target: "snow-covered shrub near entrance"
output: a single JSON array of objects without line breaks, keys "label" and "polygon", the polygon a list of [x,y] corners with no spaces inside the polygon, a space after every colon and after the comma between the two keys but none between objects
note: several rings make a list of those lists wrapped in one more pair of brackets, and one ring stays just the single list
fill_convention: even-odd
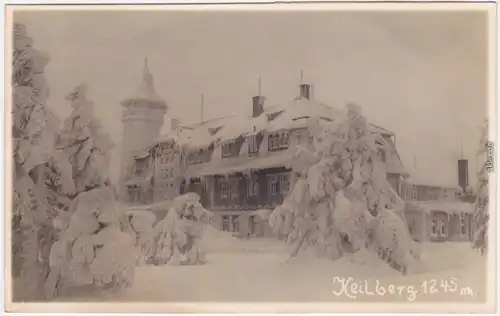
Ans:
[{"label": "snow-covered shrub near entrance", "polygon": [[114,191],[108,187],[104,187],[91,190],[80,194],[71,202],[75,212],[66,218],[59,219],[58,226],[61,230],[59,239],[52,248],[50,259],[52,283],[48,286],[56,291],[63,291],[69,288],[90,285],[100,289],[113,289],[130,286],[133,280],[136,261],[136,251],[133,238],[127,226],[128,222],[124,212],[120,209],[115,197]]},{"label": "snow-covered shrub near entrance", "polygon": [[347,115],[345,119],[332,122],[314,121],[310,126],[313,136],[312,149],[301,147],[297,152],[293,171],[297,178],[294,188],[281,205],[276,208],[270,216],[269,223],[277,233],[285,236],[286,242],[293,245],[292,257],[307,249],[313,249],[319,257],[336,259],[347,253],[355,253],[361,250],[371,250],[393,267],[404,273],[417,257],[414,244],[404,219],[404,203],[387,181],[385,168],[377,153],[379,148],[383,148],[386,142],[382,136],[370,132],[365,118],[357,105],[350,104],[347,108]]},{"label": "snow-covered shrub near entrance", "polygon": [[202,243],[202,239],[205,228],[209,221],[210,213],[202,207],[199,201],[200,197],[194,193],[188,193],[178,197],[173,200],[173,204],[164,219],[159,222],[154,228],[156,236],[156,244],[154,264],[159,265],[169,264],[174,265],[184,264],[191,265],[204,264],[206,260],[206,252]]},{"label": "snow-covered shrub near entrance", "polygon": [[[478,188],[476,198],[474,217],[475,229],[476,229],[473,240],[473,248],[478,249],[484,255],[488,249],[488,235],[489,213],[488,206],[489,208],[489,195],[488,188],[489,190],[488,182],[489,178],[488,161],[485,160],[479,171],[477,176],[478,182]],[[478,156],[487,156],[489,151],[488,144],[488,122],[486,121],[480,143],[480,148],[478,152]]]}]

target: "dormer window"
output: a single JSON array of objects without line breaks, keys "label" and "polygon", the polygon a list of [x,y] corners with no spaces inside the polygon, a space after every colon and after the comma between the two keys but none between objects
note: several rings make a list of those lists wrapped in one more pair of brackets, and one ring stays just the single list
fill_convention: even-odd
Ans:
[{"label": "dormer window", "polygon": [[303,117],[299,117],[293,118],[293,121],[301,120],[302,119],[307,119],[311,117],[309,116],[301,116]]},{"label": "dormer window", "polygon": [[270,121],[274,120],[277,117],[282,113],[284,112],[282,111],[278,111],[280,112],[276,112],[267,114],[267,120]]},{"label": "dormer window", "polygon": [[288,148],[290,144],[290,139],[288,130],[284,132],[277,132],[269,134],[268,139],[268,149],[271,151],[280,150]]},{"label": "dormer window", "polygon": [[222,143],[222,152],[221,150],[222,157],[227,157],[236,156],[238,155],[243,141],[243,137],[238,137],[238,138]]},{"label": "dormer window", "polygon": [[248,137],[248,153],[250,154],[254,154],[258,153],[259,149],[257,137],[257,135],[253,135]]},{"label": "dormer window", "polygon": [[225,142],[222,146],[222,156],[225,157],[231,156],[231,147],[232,143],[230,142],[226,143]]},{"label": "dormer window", "polygon": [[217,127],[215,128],[209,128],[208,131],[212,137],[214,135],[223,127]]}]

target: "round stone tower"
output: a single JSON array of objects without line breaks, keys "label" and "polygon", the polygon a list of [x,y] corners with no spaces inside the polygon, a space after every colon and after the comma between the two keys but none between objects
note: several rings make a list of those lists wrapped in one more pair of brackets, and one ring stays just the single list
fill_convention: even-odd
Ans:
[{"label": "round stone tower", "polygon": [[147,59],[145,59],[142,82],[135,94],[121,102],[123,109],[122,116],[123,132],[120,179],[121,194],[122,198],[124,197],[125,183],[131,176],[134,156],[140,154],[146,150],[159,135],[164,122],[164,117],[168,108],[166,102],[161,99],[156,92],[154,86],[154,80],[148,68]]}]

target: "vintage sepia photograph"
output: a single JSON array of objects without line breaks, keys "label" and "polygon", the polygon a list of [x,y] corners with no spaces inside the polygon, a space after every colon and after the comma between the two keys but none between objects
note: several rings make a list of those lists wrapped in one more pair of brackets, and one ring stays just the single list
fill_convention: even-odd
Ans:
[{"label": "vintage sepia photograph", "polygon": [[240,5],[10,5],[6,6],[5,118],[6,158],[5,203],[5,303],[8,311],[99,311],[144,312],[275,311],[311,311],[390,311],[479,313],[494,311],[495,283],[495,138],[495,3],[401,4],[288,4]]}]

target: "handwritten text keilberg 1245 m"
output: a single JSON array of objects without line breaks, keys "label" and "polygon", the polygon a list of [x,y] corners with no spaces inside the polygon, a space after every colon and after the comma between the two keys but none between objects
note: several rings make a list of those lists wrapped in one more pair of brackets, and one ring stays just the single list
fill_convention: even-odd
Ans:
[{"label": "handwritten text keilberg 1245 m", "polygon": [[421,281],[416,285],[387,284],[383,284],[378,279],[371,282],[367,280],[359,280],[357,281],[350,277],[348,278],[334,277],[333,281],[335,288],[332,293],[337,296],[345,296],[352,299],[355,299],[362,296],[396,296],[403,297],[409,301],[415,301],[418,294],[424,294],[455,293],[462,296],[472,296],[475,294],[470,287],[460,287],[457,279],[453,278],[445,280],[439,280],[434,279]]}]

